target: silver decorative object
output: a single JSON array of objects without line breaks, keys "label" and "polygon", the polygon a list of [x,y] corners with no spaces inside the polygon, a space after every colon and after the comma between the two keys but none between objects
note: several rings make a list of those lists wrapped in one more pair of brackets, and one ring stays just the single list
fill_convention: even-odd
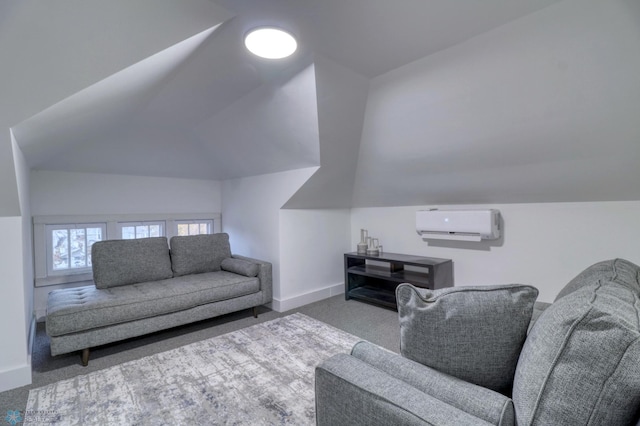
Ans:
[{"label": "silver decorative object", "polygon": [[367,252],[368,246],[367,241],[368,237],[368,233],[366,229],[361,229],[361,239],[360,243],[357,244],[357,253],[360,254],[366,254]]},{"label": "silver decorative object", "polygon": [[368,237],[368,243],[369,241],[368,247],[366,251],[366,254],[372,256],[377,256],[380,254],[379,247],[379,242],[378,238],[374,238]]}]

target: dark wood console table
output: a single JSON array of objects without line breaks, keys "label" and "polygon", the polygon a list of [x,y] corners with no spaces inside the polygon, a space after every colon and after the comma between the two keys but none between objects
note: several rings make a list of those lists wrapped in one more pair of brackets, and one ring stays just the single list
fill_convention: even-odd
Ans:
[{"label": "dark wood console table", "polygon": [[453,286],[453,275],[452,260],[445,259],[425,257],[394,253],[385,253],[375,256],[364,255],[354,252],[344,254],[345,282],[345,299],[357,299],[392,308],[397,309],[395,293],[396,287],[402,283],[410,283],[416,286],[431,289],[438,289]]}]

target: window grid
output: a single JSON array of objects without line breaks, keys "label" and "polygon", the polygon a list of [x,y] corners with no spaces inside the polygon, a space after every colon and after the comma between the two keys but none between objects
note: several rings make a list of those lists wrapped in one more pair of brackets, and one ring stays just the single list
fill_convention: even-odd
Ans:
[{"label": "window grid", "polygon": [[120,238],[125,239],[135,239],[165,236],[164,230],[165,226],[164,222],[153,221],[155,222],[139,222],[119,223],[120,231]]},{"label": "window grid", "polygon": [[48,256],[47,268],[50,274],[63,273],[75,273],[86,272],[90,270],[92,265],[91,260],[91,247],[96,241],[100,241],[104,239],[106,228],[106,224],[82,224],[72,225],[66,224],[64,225],[49,225],[47,228],[47,236],[50,243],[50,256]]},{"label": "window grid", "polygon": [[[176,214],[146,214],[98,215],[34,216],[33,221],[35,287],[90,281],[92,280],[91,246],[95,241],[117,239],[125,237],[143,237],[166,236],[168,239],[179,234],[178,225],[187,225],[180,234],[188,235],[211,234],[221,231],[220,213],[211,213],[204,215],[205,219],[199,214],[180,213]],[[127,231],[123,237],[123,227],[133,226]],[[53,230],[58,231],[54,235]]]},{"label": "window grid", "polygon": [[176,226],[177,230],[176,235],[182,236],[195,235],[209,234],[213,233],[213,220],[191,220],[189,221],[176,221]]}]

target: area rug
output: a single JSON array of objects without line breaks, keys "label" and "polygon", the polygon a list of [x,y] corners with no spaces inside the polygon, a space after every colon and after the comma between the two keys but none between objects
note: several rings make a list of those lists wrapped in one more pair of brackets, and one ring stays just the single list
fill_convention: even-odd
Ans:
[{"label": "area rug", "polygon": [[29,391],[24,425],[213,425],[217,424],[250,425],[313,425],[315,421],[314,382],[314,369],[320,362],[337,353],[348,352],[355,343],[361,339],[297,312],[282,318],[259,324],[237,331],[56,383]]}]

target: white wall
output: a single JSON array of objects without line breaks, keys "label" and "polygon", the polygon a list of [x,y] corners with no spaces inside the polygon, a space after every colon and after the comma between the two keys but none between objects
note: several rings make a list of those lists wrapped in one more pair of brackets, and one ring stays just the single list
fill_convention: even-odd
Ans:
[{"label": "white wall", "polygon": [[[524,283],[536,286],[540,290],[539,300],[551,302],[566,283],[585,268],[598,261],[620,257],[640,265],[640,201],[622,202],[548,203],[517,204],[436,206],[416,206],[352,209],[351,229],[367,228],[370,234],[379,237],[385,251],[453,259],[455,285],[486,285],[512,283]],[[450,208],[496,208],[500,210],[504,221],[503,239],[493,242],[469,243],[431,240],[423,241],[415,232],[415,211],[429,207]],[[352,245],[357,243],[359,236],[352,234]]]},{"label": "white wall", "polygon": [[273,263],[273,288],[274,305],[282,298],[280,286],[280,210],[283,205],[318,168],[314,167],[284,172],[223,181],[222,190],[223,207],[222,214],[222,231],[229,233],[232,252]]},{"label": "white wall", "polygon": [[50,171],[31,171],[31,207],[33,215],[57,215],[162,213],[185,213],[220,212],[222,208],[221,204],[222,184],[218,181],[115,175]]},{"label": "white wall", "polygon": [[[314,60],[317,97],[314,101],[317,105],[317,124],[319,132],[320,168],[286,204],[287,208],[341,209],[350,207],[356,168],[369,83],[368,79],[316,53]],[[314,112],[308,108],[305,113]]]},{"label": "white wall", "polygon": [[350,248],[350,209],[330,210],[285,210],[280,210],[280,288],[278,301],[274,301],[274,310],[284,311],[336,295],[344,292],[343,253],[355,250]]},{"label": "white wall", "polygon": [[28,168],[22,154],[11,134],[9,134],[12,153],[11,157],[15,173],[14,177],[19,201],[19,208],[21,216],[0,218],[0,234],[3,238],[3,243],[0,249],[0,268],[2,275],[0,282],[0,293],[3,304],[0,313],[0,337],[4,343],[0,352],[0,392],[31,383],[31,364],[29,339],[32,326],[33,310],[33,277],[31,247],[31,229],[29,209],[29,179]]},{"label": "white wall", "polygon": [[0,311],[0,335],[2,339],[2,348],[0,352],[0,392],[31,383],[31,367],[28,354],[28,335],[25,329],[25,319],[31,314],[25,309],[29,302],[29,298],[25,291],[25,279],[23,269],[23,226],[22,217],[0,217],[0,234],[3,238],[3,243],[0,247],[0,269],[2,273],[0,280],[0,292],[3,302]]},{"label": "white wall", "polygon": [[24,302],[25,314],[25,332],[28,337],[33,325],[33,283],[34,273],[33,269],[32,232],[30,198],[30,171],[23,154],[12,135],[12,144],[15,167],[22,219],[22,235],[23,241],[22,248],[23,252],[22,254],[23,260],[22,264],[23,270],[23,283],[25,298]]}]

